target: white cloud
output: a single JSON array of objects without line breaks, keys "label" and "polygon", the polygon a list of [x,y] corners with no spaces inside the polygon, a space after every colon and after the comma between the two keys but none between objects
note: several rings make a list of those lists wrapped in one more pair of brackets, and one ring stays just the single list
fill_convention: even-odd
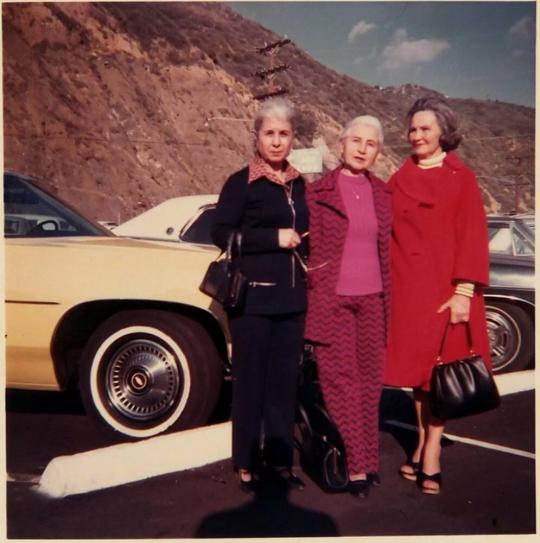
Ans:
[{"label": "white cloud", "polygon": [[402,28],[396,31],[389,45],[385,47],[381,55],[382,58],[381,69],[394,70],[404,66],[416,64],[428,63],[432,61],[443,52],[451,47],[448,41],[437,39],[412,39],[408,38],[407,31]]},{"label": "white cloud", "polygon": [[529,16],[524,16],[511,26],[507,34],[510,38],[514,38],[528,41],[533,37],[535,32],[533,19]]},{"label": "white cloud", "polygon": [[377,27],[377,25],[373,23],[368,23],[362,20],[360,20],[351,30],[348,35],[348,42],[351,43],[359,36],[367,33]]}]

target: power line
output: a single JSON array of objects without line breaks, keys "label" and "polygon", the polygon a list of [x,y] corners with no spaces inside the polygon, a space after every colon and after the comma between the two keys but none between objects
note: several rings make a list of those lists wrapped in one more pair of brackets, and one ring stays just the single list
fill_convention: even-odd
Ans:
[{"label": "power line", "polygon": [[109,144],[118,142],[125,143],[152,144],[169,144],[192,146],[207,146],[208,142],[186,142],[171,138],[166,140],[140,140],[116,137],[111,139],[100,138],[92,136],[76,135],[24,135],[9,133],[4,134],[5,138],[25,139],[60,140],[70,140],[77,139],[100,142]]},{"label": "power line", "polygon": [[[524,133],[522,134],[518,134],[499,136],[488,136],[476,138],[470,138],[464,137],[462,143],[479,142],[489,140],[500,139],[523,138],[530,137],[534,137],[536,133]],[[389,145],[385,144],[384,147],[392,149],[401,148],[407,148],[411,146],[409,144]]]},{"label": "power line", "polygon": [[212,116],[206,118],[204,123],[203,124],[207,129],[209,126],[210,121],[224,121],[249,122],[253,122],[253,119],[243,118],[226,117],[220,116]]},{"label": "power line", "polygon": [[[116,137],[111,139],[99,138],[94,136],[76,135],[41,135],[37,134],[33,135],[24,134],[6,133],[3,137],[24,140],[24,139],[61,140],[68,140],[79,139],[99,142],[109,144],[119,142],[145,144],[170,144],[190,146],[208,146],[209,142],[188,142],[172,138],[164,140],[142,140]],[[533,137],[536,133],[524,133],[522,134],[515,134],[500,136],[489,136],[477,138],[464,138],[463,143],[478,142],[489,140]],[[209,117],[205,121],[220,120],[247,122],[252,122],[252,119],[233,118],[225,117]],[[383,147],[392,149],[399,148],[409,148],[410,144],[398,144],[396,145],[386,145]]]}]

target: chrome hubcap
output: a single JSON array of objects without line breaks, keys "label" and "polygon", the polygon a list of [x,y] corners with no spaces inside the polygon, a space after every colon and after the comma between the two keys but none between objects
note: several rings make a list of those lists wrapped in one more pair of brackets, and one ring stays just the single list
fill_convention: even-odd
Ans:
[{"label": "chrome hubcap", "polygon": [[519,331],[506,316],[489,308],[486,313],[488,335],[490,342],[490,352],[494,370],[501,370],[513,361],[517,354],[519,342]]},{"label": "chrome hubcap", "polygon": [[173,353],[160,344],[154,341],[141,339],[136,339],[122,345],[112,356],[106,372],[105,384],[107,397],[115,409],[130,419],[142,422],[158,418],[165,414],[178,397],[178,392],[182,383],[182,377],[177,363]]}]

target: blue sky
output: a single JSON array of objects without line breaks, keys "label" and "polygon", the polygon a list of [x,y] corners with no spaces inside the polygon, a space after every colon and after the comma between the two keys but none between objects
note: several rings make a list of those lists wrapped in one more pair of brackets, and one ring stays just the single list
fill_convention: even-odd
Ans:
[{"label": "blue sky", "polygon": [[[389,86],[413,83],[437,90],[451,97],[493,99],[531,106],[535,104],[535,43],[536,11],[534,2],[231,2],[227,4],[245,17],[259,23],[280,35],[286,35],[318,61],[337,71],[372,85]],[[279,58],[286,59],[284,49]]]}]

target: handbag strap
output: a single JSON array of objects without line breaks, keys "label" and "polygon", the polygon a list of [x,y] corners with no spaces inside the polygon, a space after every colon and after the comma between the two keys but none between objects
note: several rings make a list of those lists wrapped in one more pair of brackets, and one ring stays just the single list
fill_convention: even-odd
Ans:
[{"label": "handbag strap", "polygon": [[[446,324],[436,360],[438,363],[442,363],[442,353],[449,328],[451,323],[449,318]],[[471,355],[476,355],[473,345],[472,340],[472,336],[469,321],[462,323],[465,325],[469,351]]]},{"label": "handbag strap", "polygon": [[227,261],[232,262],[233,256],[233,248],[236,252],[236,257],[239,261],[241,258],[241,247],[242,235],[239,230],[233,230],[230,234],[228,239],[226,251],[226,257]]}]

